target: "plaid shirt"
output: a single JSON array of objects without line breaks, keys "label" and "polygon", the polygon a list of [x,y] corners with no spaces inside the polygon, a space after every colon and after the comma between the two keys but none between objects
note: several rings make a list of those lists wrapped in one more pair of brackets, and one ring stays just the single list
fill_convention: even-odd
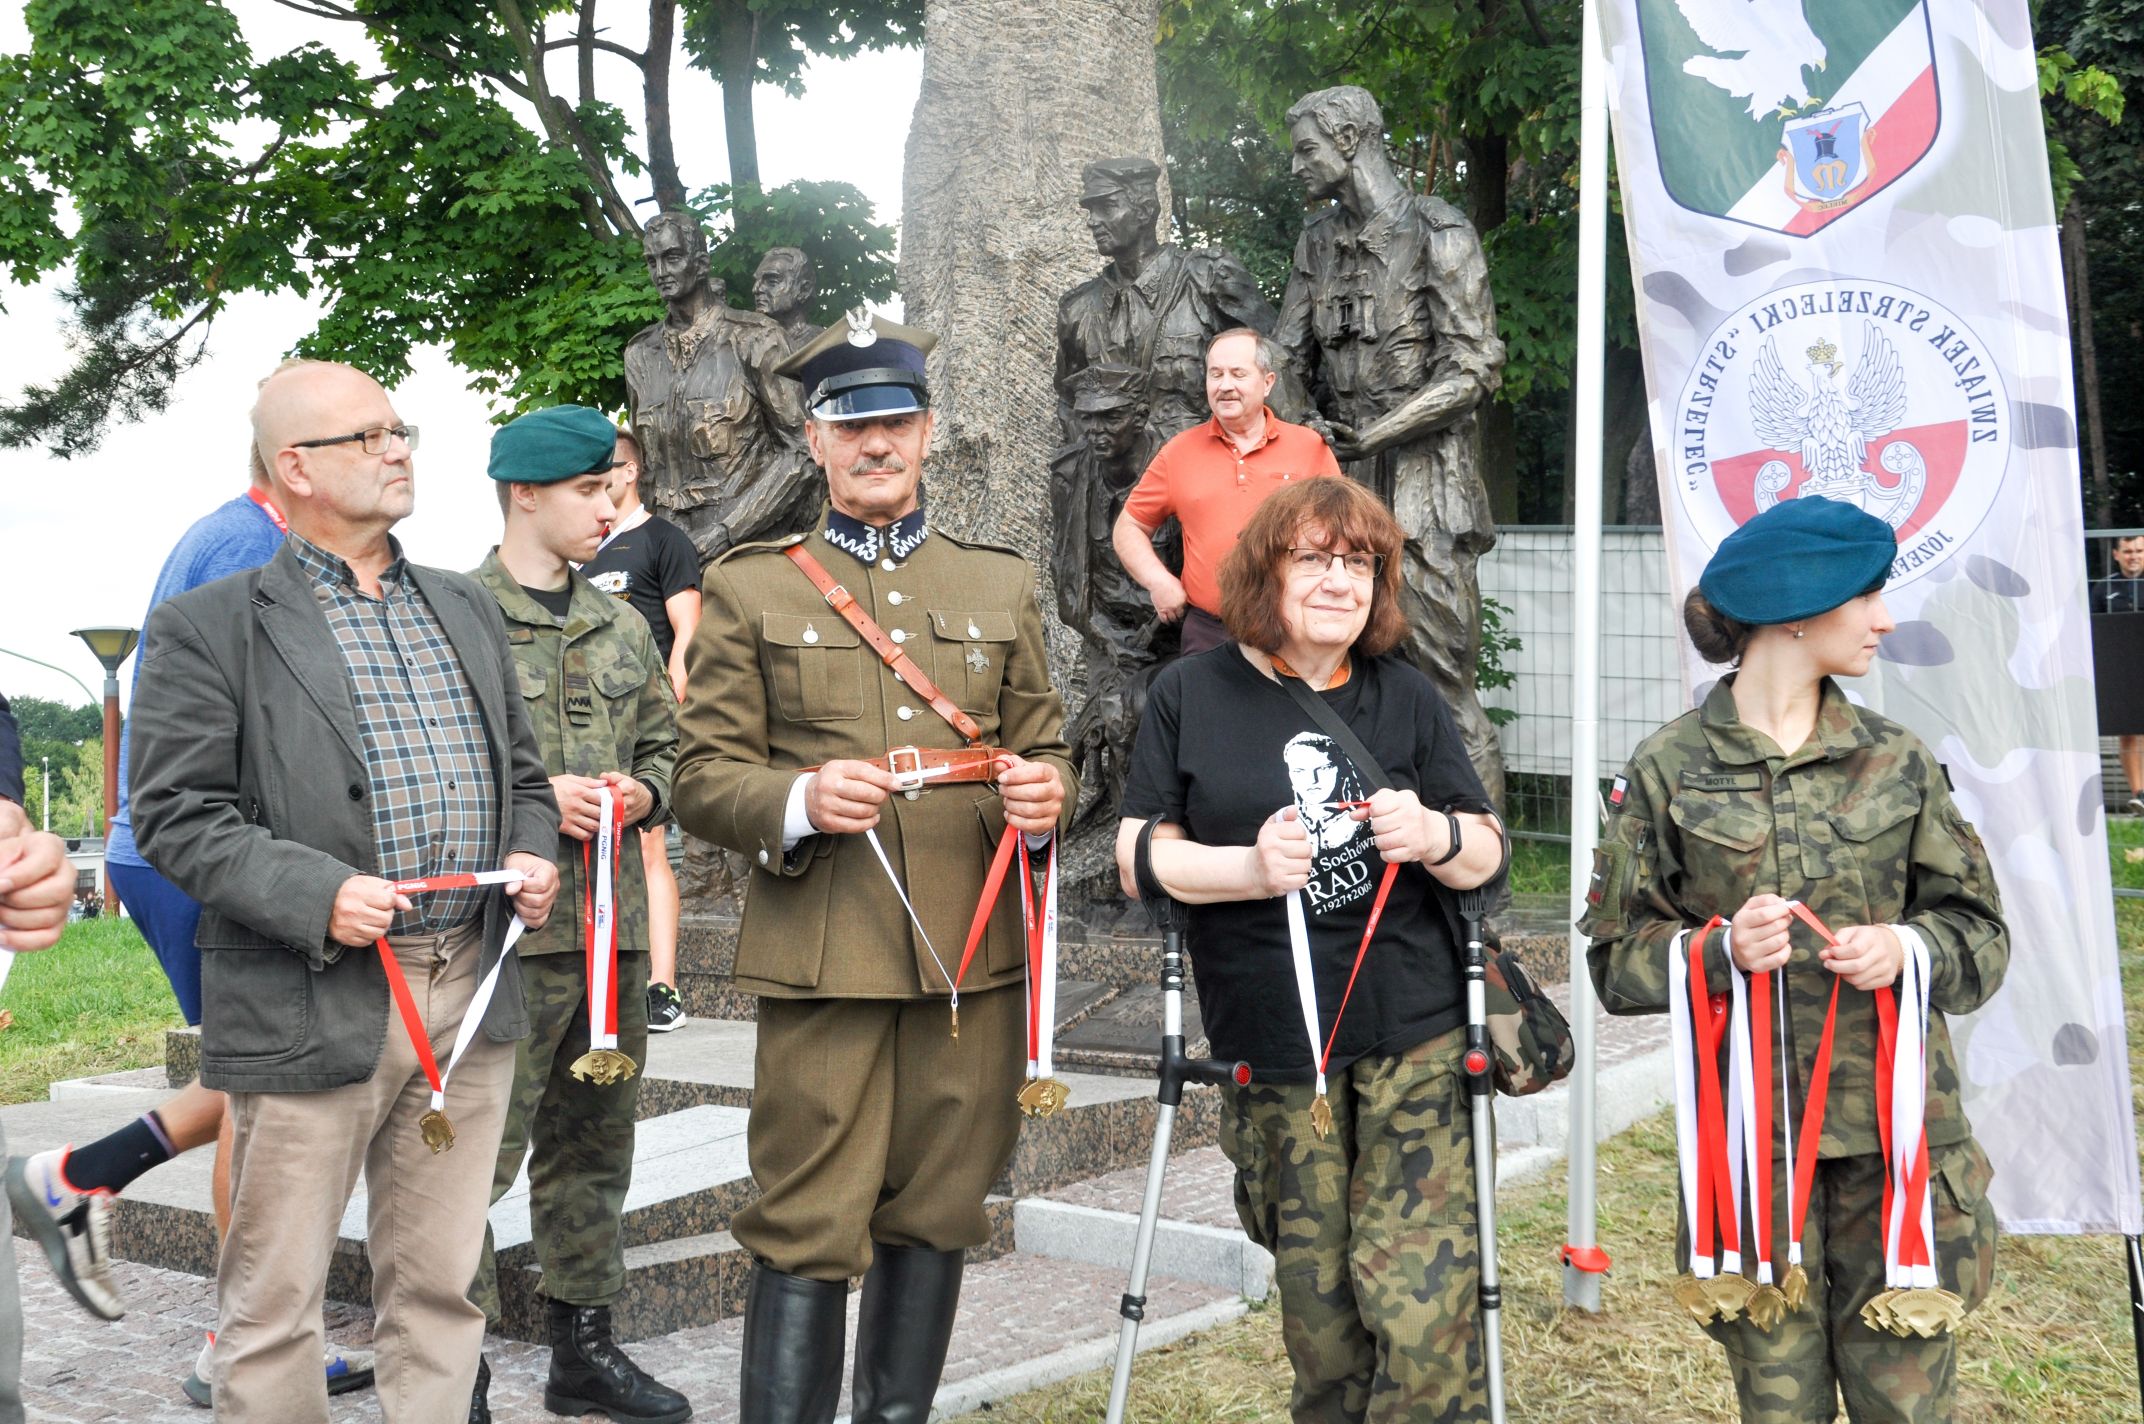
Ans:
[{"label": "plaid shirt", "polygon": [[[436,614],[408,574],[399,543],[390,539],[393,560],[380,576],[381,598],[362,592],[347,562],[293,533],[289,537],[346,662],[368,768],[379,874],[390,881],[495,867],[500,841],[495,776],[476,695]],[[391,934],[434,933],[459,925],[479,913],[489,888],[435,892],[415,899],[416,909],[396,916]]]}]

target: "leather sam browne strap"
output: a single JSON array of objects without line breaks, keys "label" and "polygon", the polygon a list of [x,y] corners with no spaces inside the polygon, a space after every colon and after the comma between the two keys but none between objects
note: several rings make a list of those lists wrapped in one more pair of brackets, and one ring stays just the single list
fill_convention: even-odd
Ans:
[{"label": "leather sam browne strap", "polygon": [[869,644],[885,664],[972,746],[981,744],[983,734],[974,719],[957,707],[901,648],[871,618],[856,601],[801,544],[793,544],[781,552],[814,583],[830,607],[840,614]]}]

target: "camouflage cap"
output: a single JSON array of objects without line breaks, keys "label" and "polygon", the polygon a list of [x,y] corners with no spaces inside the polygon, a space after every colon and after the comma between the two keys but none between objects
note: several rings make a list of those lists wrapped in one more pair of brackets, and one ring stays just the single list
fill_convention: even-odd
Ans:
[{"label": "camouflage cap", "polygon": [[1135,367],[1118,363],[1102,362],[1092,364],[1074,373],[1067,383],[1071,409],[1077,413],[1087,414],[1142,404],[1148,398],[1145,374]]},{"label": "camouflage cap", "polygon": [[610,470],[619,430],[605,414],[584,406],[566,404],[537,410],[516,418],[496,431],[492,437],[487,474],[496,481],[536,484],[554,483],[582,475]]},{"label": "camouflage cap", "polygon": [[1083,166],[1080,202],[1084,204],[1135,187],[1153,188],[1161,170],[1152,160],[1137,156],[1125,156],[1095,161]]},{"label": "camouflage cap", "polygon": [[1813,617],[1838,607],[1856,596],[1883,586],[1898,550],[1892,526],[1855,506],[1822,497],[1806,495],[1788,499],[1757,515],[1723,540],[1704,570],[1698,585],[1706,600],[1721,613],[1746,625],[1773,625]]}]

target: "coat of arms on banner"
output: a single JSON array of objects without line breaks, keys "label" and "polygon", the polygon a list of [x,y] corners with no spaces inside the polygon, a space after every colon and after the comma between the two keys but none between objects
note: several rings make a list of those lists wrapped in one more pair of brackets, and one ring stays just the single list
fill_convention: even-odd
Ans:
[{"label": "coat of arms on banner", "polygon": [[1910,170],[1932,147],[1940,115],[1927,0],[1637,0],[1652,125],[1662,181],[1675,201],[1692,210],[1796,236],[1809,236],[1846,214]]},{"label": "coat of arms on banner", "polygon": [[1900,550],[1892,581],[1909,582],[1944,562],[1966,542],[1991,507],[2009,458],[2011,412],[1994,358],[1960,317],[1923,295],[1890,283],[1845,278],[1786,286],[1757,298],[1727,318],[1712,334],[1683,388],[1670,460],[1684,513],[1709,548],[1755,515],[1788,498],[1826,497],[1855,505],[1887,521],[1898,534]]}]

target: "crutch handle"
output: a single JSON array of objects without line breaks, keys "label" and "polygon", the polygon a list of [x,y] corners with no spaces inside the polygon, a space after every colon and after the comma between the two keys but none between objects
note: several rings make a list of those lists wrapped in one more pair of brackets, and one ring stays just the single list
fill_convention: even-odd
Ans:
[{"label": "crutch handle", "polygon": [[1133,862],[1134,882],[1137,887],[1140,901],[1156,930],[1167,934],[1180,932],[1183,928],[1182,907],[1167,893],[1153,870],[1151,845],[1155,829],[1164,818],[1157,813],[1144,823],[1136,837]]}]

